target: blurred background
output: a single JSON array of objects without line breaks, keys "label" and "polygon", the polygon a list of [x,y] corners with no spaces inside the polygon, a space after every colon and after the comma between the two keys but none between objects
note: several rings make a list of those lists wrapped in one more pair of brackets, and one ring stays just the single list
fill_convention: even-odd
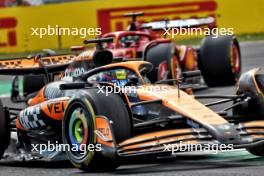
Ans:
[{"label": "blurred background", "polygon": [[[128,12],[135,12],[140,11],[145,13],[146,15],[137,19],[145,22],[168,19],[179,19],[203,17],[208,16],[212,16],[216,18],[216,25],[220,28],[233,28],[236,35],[238,35],[240,41],[249,40],[260,40],[264,38],[264,25],[263,21],[264,11],[264,0],[258,0],[245,1],[235,0],[157,0],[153,1],[149,0],[141,1],[143,0],[75,0],[0,0],[0,57],[20,56],[32,52],[40,51],[45,48],[48,48],[63,52],[73,45],[82,45],[83,39],[78,36],[46,36],[42,38],[38,36],[32,36],[32,28],[38,28],[50,26],[54,28],[57,24],[60,27],[92,28],[101,27],[103,33],[113,31],[126,29],[131,19],[121,15]],[[200,36],[180,36],[175,39],[180,43],[189,44],[198,44]],[[87,38],[93,38],[96,36],[87,36]]]}]

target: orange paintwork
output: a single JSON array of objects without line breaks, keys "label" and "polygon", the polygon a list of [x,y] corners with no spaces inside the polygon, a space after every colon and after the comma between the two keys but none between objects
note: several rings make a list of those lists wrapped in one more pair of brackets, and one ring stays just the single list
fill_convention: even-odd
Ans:
[{"label": "orange paintwork", "polygon": [[99,131],[106,137],[113,142],[108,142],[103,140],[99,137],[97,137],[97,142],[101,144],[103,144],[109,147],[114,147],[113,138],[111,131],[110,126],[107,120],[103,117],[97,116],[96,119],[96,129]]},{"label": "orange paintwork", "polygon": [[26,131],[25,127],[24,129],[20,122],[18,118],[16,120],[16,128],[21,130]]},{"label": "orange paintwork", "polygon": [[[174,87],[168,85],[146,85],[137,91],[138,95],[138,97],[142,100],[152,100],[161,99],[164,106],[168,107],[173,110],[188,118],[189,118],[201,124],[216,125],[218,125],[228,123],[225,119],[220,116],[210,109],[208,108],[188,94],[181,90],[179,90],[180,94],[180,98],[178,98],[178,88]],[[157,89],[157,86],[159,87],[160,91],[148,91]]]},{"label": "orange paintwork", "polygon": [[142,81],[143,84],[144,82],[144,81],[139,71],[139,67],[143,64],[150,64],[149,62],[143,61],[128,61],[130,62],[125,62],[115,63],[104,66],[105,70],[106,69],[117,67],[123,67],[134,71],[137,75]]},{"label": "orange paintwork", "polygon": [[[190,138],[195,138],[195,136],[191,135],[184,135],[182,136],[170,137],[162,139],[158,139],[148,142],[144,142],[139,144],[129,145],[121,148],[121,151],[132,150],[134,150],[141,149],[141,148],[153,146],[159,144],[157,145],[161,145],[171,143],[179,143],[180,141],[185,142],[184,139],[187,139],[194,140]],[[179,141],[177,142],[172,142],[174,141]]]},{"label": "orange paintwork", "polygon": [[93,55],[95,51],[94,49],[91,49],[87,50],[81,53],[73,59],[75,60],[73,61],[87,60],[92,60],[93,56]]},{"label": "orange paintwork", "polygon": [[260,129],[257,128],[253,129],[246,129],[246,132],[249,133],[262,133],[263,131],[263,129]]},{"label": "orange paintwork", "polygon": [[177,134],[182,133],[189,133],[193,132],[189,129],[177,129],[175,130],[169,130],[157,132],[149,133],[137,136],[130,139],[126,140],[119,144],[119,146],[123,146],[128,144],[131,143],[136,142],[140,142],[141,140],[145,140],[149,139],[158,138],[162,136],[169,135]]},{"label": "orange paintwork", "polygon": [[[165,147],[162,145],[160,146],[154,147],[145,149],[141,149],[133,150],[125,151],[123,152],[122,150],[122,153],[127,154],[132,154],[142,152],[153,152],[164,151]],[[193,144],[191,145],[199,144],[199,141],[195,140],[188,140],[188,144]],[[176,145],[180,143],[178,142],[174,143],[169,143],[172,145]]]},{"label": "orange paintwork", "polygon": [[29,98],[28,104],[29,106],[33,106],[40,103],[45,101],[44,92],[45,88],[42,88],[35,97],[34,97],[30,99]]},{"label": "orange paintwork", "polygon": [[263,127],[264,129],[264,121],[262,120],[259,120],[255,121],[247,122],[243,123],[243,126],[247,128],[252,127]]},{"label": "orange paintwork", "polygon": [[57,120],[62,120],[64,117],[64,112],[68,104],[69,98],[58,98],[56,99],[55,99],[41,103],[41,111],[45,113],[46,115],[52,119]]},{"label": "orange paintwork", "polygon": [[125,62],[115,63],[104,66],[106,68],[118,67],[121,66],[125,68],[128,68],[136,72],[138,72],[138,67],[139,69],[140,65],[145,64],[150,64],[149,62],[143,61],[128,61],[130,62]]},{"label": "orange paintwork", "polygon": [[[38,68],[42,67],[39,62],[39,58],[20,58],[16,59],[12,59],[4,60],[0,60],[0,68],[1,70],[10,69],[31,69]],[[61,56],[56,56],[42,57],[41,59],[46,66],[51,66],[65,64],[71,62],[74,57],[74,55],[59,55]]]},{"label": "orange paintwork", "polygon": [[[175,141],[183,141],[186,139],[193,140],[190,138],[195,138],[195,136],[191,134],[191,130],[187,129],[183,129],[185,130],[169,130],[158,132],[151,133],[143,135],[138,136],[127,140],[123,142],[118,146],[121,146],[122,151],[126,150],[130,150],[139,149],[143,147],[153,146],[158,144],[161,145],[171,143],[175,143]],[[147,142],[142,142],[138,144],[127,145],[127,144],[135,142],[139,142],[142,140],[151,140]],[[182,135],[178,136],[172,136],[161,139],[164,136],[171,135],[175,134],[176,135],[180,133],[182,133]],[[123,146],[126,145],[128,146]]]},{"label": "orange paintwork", "polygon": [[253,139],[254,140],[263,140],[264,139],[264,135],[262,134],[253,134],[255,135],[250,135]]}]

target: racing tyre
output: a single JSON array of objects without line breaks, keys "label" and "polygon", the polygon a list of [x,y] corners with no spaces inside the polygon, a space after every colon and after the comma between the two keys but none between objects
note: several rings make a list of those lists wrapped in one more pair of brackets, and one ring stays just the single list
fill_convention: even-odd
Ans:
[{"label": "racing tyre", "polygon": [[[69,104],[66,110],[65,115],[63,122],[63,140],[64,144],[68,144],[71,146],[74,144],[86,144],[87,147],[90,144],[96,145],[95,125],[95,121],[96,115],[104,116],[108,118],[108,120],[113,121],[112,125],[116,142],[118,143],[122,141],[131,137],[132,133],[132,124],[130,116],[126,106],[122,99],[119,95],[115,94],[108,94],[108,96],[102,93],[97,93],[98,89],[90,89],[83,96],[77,97],[72,100]],[[111,171],[115,169],[120,165],[118,158],[107,157],[102,155],[98,152],[94,151],[87,151],[81,154],[78,152],[66,151],[69,158],[73,165],[87,172],[98,172]]]},{"label": "racing tyre", "polygon": [[201,71],[204,78],[208,86],[226,86],[235,84],[241,72],[241,59],[240,48],[238,42],[234,36],[227,35],[225,36],[217,36],[219,37],[209,36],[205,37],[202,41],[199,53],[198,66]]},{"label": "racing tyre", "polygon": [[46,76],[44,75],[25,75],[23,78],[23,93],[24,97],[27,97],[29,95],[39,91],[47,82]]},{"label": "racing tyre", "polygon": [[[175,47],[176,46],[172,43],[159,43],[158,45],[150,47],[151,48],[146,49],[145,53],[146,52],[144,60],[148,61],[148,62],[152,63],[153,67],[152,71],[147,74],[148,79],[153,83],[154,83],[162,79],[169,79],[178,77],[181,72],[181,71]],[[166,76],[163,75],[166,74]]]},{"label": "racing tyre", "polygon": [[1,159],[10,142],[10,123],[9,125],[10,121],[9,118],[6,114],[4,110],[4,109],[1,99],[0,102],[0,141],[1,139],[0,146],[0,159]]}]

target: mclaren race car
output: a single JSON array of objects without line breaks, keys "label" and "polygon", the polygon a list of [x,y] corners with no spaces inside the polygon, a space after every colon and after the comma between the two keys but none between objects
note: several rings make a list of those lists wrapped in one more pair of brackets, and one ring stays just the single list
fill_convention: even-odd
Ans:
[{"label": "mclaren race car", "polygon": [[[38,92],[27,99],[27,107],[22,109],[14,107],[8,107],[0,103],[0,156],[2,157],[10,141],[10,132],[17,132],[17,149],[23,150],[24,154],[41,157],[54,157],[63,153],[77,167],[86,171],[108,171],[117,168],[121,163],[122,159],[133,157],[149,157],[168,156],[181,151],[173,150],[173,146],[183,142],[203,148],[205,145],[209,146],[230,145],[234,148],[245,148],[254,155],[264,156],[264,123],[263,119],[264,115],[264,75],[259,73],[257,68],[243,74],[239,80],[236,95],[216,95],[204,96],[194,95],[189,91],[190,87],[181,84],[183,80],[201,73],[199,71],[183,72],[181,78],[162,80],[152,84],[146,76],[154,68],[151,63],[144,61],[127,61],[112,63],[111,52],[98,50],[90,64],[96,63],[97,67],[89,70],[77,76],[67,77],[59,81],[52,82],[46,85]],[[0,69],[0,73],[19,74],[36,74],[48,72],[50,76],[65,65],[57,63],[58,64],[42,65],[35,65],[25,68]],[[211,106],[232,101],[232,105],[228,104],[222,111],[215,112],[209,108]],[[203,104],[198,100],[208,98],[220,98],[224,100]],[[63,146],[50,149],[42,146],[52,145]],[[176,86],[166,84],[169,82],[175,82]],[[86,60],[82,62],[90,62]]]}]

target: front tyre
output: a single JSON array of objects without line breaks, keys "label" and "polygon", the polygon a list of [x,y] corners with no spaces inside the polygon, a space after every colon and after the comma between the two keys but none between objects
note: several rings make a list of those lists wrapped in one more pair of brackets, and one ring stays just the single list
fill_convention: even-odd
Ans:
[{"label": "front tyre", "polygon": [[[93,132],[95,127],[95,115],[90,103],[87,99],[81,98],[76,98],[68,105],[63,122],[63,140],[64,144],[68,144],[69,148],[66,151],[70,161],[72,162],[74,166],[81,168],[84,167],[85,163],[89,164],[94,156],[94,152],[92,151],[83,152],[87,148],[83,148],[90,144],[95,145],[96,137]],[[76,150],[73,148],[76,147]]]},{"label": "front tyre", "polygon": [[[91,89],[82,96],[74,98],[69,104],[67,108],[63,122],[63,140],[64,144],[68,144],[72,147],[74,145],[79,145],[83,144],[85,146],[91,145],[96,145],[96,136],[94,132],[96,127],[95,121],[96,115],[104,116],[108,118],[112,122],[115,139],[117,143],[122,141],[132,136],[132,129],[131,120],[127,109],[122,99],[119,95],[115,94],[110,94],[106,95],[101,93],[97,93],[97,89]],[[73,165],[87,172],[109,171],[113,170],[119,166],[119,162],[118,158],[110,158],[102,155],[94,151],[88,151],[85,153],[70,151],[66,151],[69,158]]]}]

